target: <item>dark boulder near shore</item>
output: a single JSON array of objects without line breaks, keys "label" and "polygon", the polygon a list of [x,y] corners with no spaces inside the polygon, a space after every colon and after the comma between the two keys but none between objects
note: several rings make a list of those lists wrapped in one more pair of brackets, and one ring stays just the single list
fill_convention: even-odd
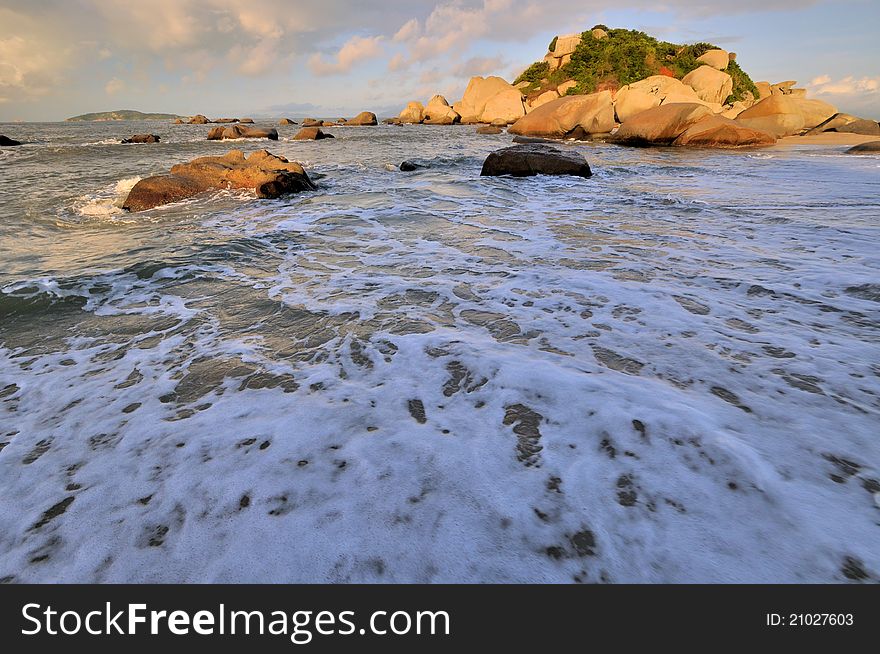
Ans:
[{"label": "dark boulder near shore", "polygon": [[847,150],[847,154],[880,154],[880,141],[871,141],[857,145]]},{"label": "dark boulder near shore", "polygon": [[198,158],[190,162],[173,166],[170,173],[142,179],[133,187],[123,205],[124,209],[136,212],[183,200],[207,191],[221,189],[254,189],[258,198],[276,198],[284,194],[313,190],[315,187],[300,164],[262,150],[252,153],[248,158],[240,150],[233,150],[222,156]]},{"label": "dark boulder near shore", "polygon": [[415,171],[420,169],[424,169],[429,166],[409,160],[404,160],[399,166],[399,170],[403,172],[410,172]]},{"label": "dark boulder near shore", "polygon": [[0,135],[0,146],[17,146],[21,145],[21,142],[11,139],[3,135]]},{"label": "dark boulder near shore", "polygon": [[587,178],[592,176],[589,165],[583,156],[575,150],[563,151],[545,144],[524,144],[506,148],[490,153],[482,167],[481,176],[497,176],[508,175],[518,177],[541,175],[566,175]]},{"label": "dark boulder near shore", "polygon": [[300,129],[293,138],[295,140],[319,140],[331,138],[335,138],[332,134],[326,133],[317,127],[305,127]]},{"label": "dark boulder near shore", "polygon": [[133,135],[132,137],[122,140],[122,144],[153,143],[159,143],[161,138],[157,135],[151,134],[140,134],[138,135]]}]

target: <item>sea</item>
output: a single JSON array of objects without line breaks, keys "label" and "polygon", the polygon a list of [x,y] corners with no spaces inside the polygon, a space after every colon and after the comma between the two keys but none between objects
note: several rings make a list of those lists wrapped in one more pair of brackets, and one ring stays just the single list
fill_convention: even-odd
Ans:
[{"label": "sea", "polygon": [[[328,127],[335,140],[293,141],[297,126],[278,126],[280,140],[207,142],[207,126],[129,122],[4,124],[0,132],[26,144],[0,150],[0,582],[549,582],[553,583],[694,582],[844,582],[880,580],[880,156],[847,156],[846,147],[780,146],[754,151],[630,149],[599,142],[561,144],[586,156],[594,177],[484,178],[480,166],[489,152],[512,144],[510,135],[477,135],[473,126]],[[138,179],[168,171],[171,165],[232,150],[265,150],[303,163],[318,190],[268,201],[248,191],[220,191],[141,213],[126,213],[121,202]],[[160,144],[119,144],[138,132],[159,134]],[[424,165],[411,173],[397,169],[405,159]]]}]

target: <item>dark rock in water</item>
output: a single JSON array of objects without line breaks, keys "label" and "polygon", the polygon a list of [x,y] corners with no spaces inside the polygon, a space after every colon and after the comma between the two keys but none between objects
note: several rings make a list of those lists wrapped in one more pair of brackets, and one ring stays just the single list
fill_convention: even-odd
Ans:
[{"label": "dark rock in water", "polygon": [[399,170],[405,172],[411,172],[420,169],[424,169],[428,167],[428,166],[409,160],[405,160],[399,165]]},{"label": "dark rock in water", "polygon": [[302,127],[293,138],[296,140],[320,140],[330,138],[335,138],[332,134],[324,133],[319,127]]},{"label": "dark rock in water", "polygon": [[534,137],[522,136],[514,136],[513,141],[515,143],[521,144],[538,143],[552,144],[559,142],[554,140],[538,137]]},{"label": "dark rock in water", "polygon": [[122,142],[124,144],[141,143],[156,143],[160,142],[160,138],[158,135],[150,134],[138,134],[140,135],[135,135],[127,139],[123,139]]},{"label": "dark rock in water", "polygon": [[880,153],[880,141],[872,141],[864,143],[855,146],[846,151],[848,154],[869,154]]},{"label": "dark rock in water", "polygon": [[0,134],[0,146],[17,146],[21,145],[21,143]]},{"label": "dark rock in water", "polygon": [[255,121],[251,118],[242,118],[240,121],[241,124],[253,124],[254,122]]},{"label": "dark rock in water", "polygon": [[283,119],[280,119],[278,124],[281,125],[295,125],[298,123],[297,122],[291,119],[285,118],[281,118]]},{"label": "dark rock in water", "polygon": [[481,173],[482,176],[494,176],[509,175],[519,177],[540,175],[567,175],[588,178],[592,175],[589,165],[581,154],[574,150],[565,151],[543,144],[526,144],[505,148],[491,153],[484,162]]},{"label": "dark rock in water", "polygon": [[505,131],[499,126],[491,126],[482,126],[477,128],[476,131],[477,134],[491,135],[495,135],[503,133]]},{"label": "dark rock in water", "polygon": [[323,126],[323,121],[312,118],[305,118],[302,122],[302,127],[319,127]]},{"label": "dark rock in water", "polygon": [[132,189],[122,207],[130,211],[140,211],[183,200],[209,190],[234,188],[238,189],[253,188],[259,198],[276,198],[283,194],[299,192],[315,188],[301,165],[263,150],[257,151],[246,157],[242,151],[234,150],[223,156],[198,158],[188,163],[175,165],[168,174],[141,179]]},{"label": "dark rock in water", "polygon": [[208,140],[217,140],[247,138],[266,138],[270,140],[278,140],[278,134],[276,129],[272,128],[259,128],[255,127],[251,128],[240,125],[233,125],[226,127],[215,127],[210,130],[207,137]]}]

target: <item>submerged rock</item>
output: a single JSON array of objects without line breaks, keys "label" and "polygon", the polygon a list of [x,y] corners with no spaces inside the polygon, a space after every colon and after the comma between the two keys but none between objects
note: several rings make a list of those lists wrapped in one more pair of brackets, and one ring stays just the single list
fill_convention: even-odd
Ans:
[{"label": "submerged rock", "polygon": [[276,129],[272,128],[258,128],[256,127],[250,128],[239,124],[225,127],[216,127],[211,129],[207,136],[207,140],[220,140],[246,138],[266,138],[270,140],[278,140],[278,134]]},{"label": "submerged rock", "polygon": [[429,167],[425,165],[411,160],[405,160],[399,165],[399,170],[403,172],[411,172],[416,170],[428,168]]},{"label": "submerged rock", "polygon": [[284,125],[293,125],[298,124],[294,120],[287,118],[283,118],[279,120],[278,124],[283,126]]},{"label": "submerged rock", "polygon": [[123,139],[122,142],[124,144],[141,143],[156,143],[160,142],[160,138],[158,135],[150,134],[138,134],[140,135],[135,135],[127,139]]},{"label": "submerged rock", "polygon": [[0,146],[17,146],[21,145],[21,142],[11,139],[3,135],[0,135]]},{"label": "submerged rock", "polygon": [[190,162],[173,166],[169,174],[142,179],[134,186],[123,204],[123,208],[130,211],[142,211],[188,198],[209,190],[253,188],[258,198],[275,198],[285,194],[311,190],[315,188],[301,165],[263,150],[255,152],[247,157],[239,150],[233,150],[223,156],[198,158]]},{"label": "submerged rock", "polygon": [[852,154],[880,154],[880,141],[872,141],[857,145],[847,150],[847,153]]},{"label": "submerged rock", "polygon": [[319,127],[316,126],[312,127],[304,127],[298,131],[293,140],[319,140],[331,138],[335,138],[334,135],[323,132]]},{"label": "submerged rock", "polygon": [[592,175],[589,165],[583,156],[575,150],[563,151],[545,144],[526,144],[509,147],[490,153],[482,167],[481,176],[494,176],[509,175],[519,177],[540,175],[568,175],[588,178]]},{"label": "submerged rock", "polygon": [[490,125],[486,126],[481,126],[476,129],[477,134],[491,135],[495,135],[503,133],[504,131],[502,127],[494,125]]},{"label": "submerged rock", "polygon": [[323,121],[312,118],[305,118],[302,122],[302,127],[319,127],[323,126]]}]

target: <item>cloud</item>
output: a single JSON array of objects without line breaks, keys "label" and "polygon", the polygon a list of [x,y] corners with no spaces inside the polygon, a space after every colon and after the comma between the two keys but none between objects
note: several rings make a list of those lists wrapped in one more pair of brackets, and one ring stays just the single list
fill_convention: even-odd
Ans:
[{"label": "cloud", "polygon": [[118,78],[113,78],[107,82],[105,86],[105,90],[106,94],[112,96],[117,95],[122,92],[126,90],[126,85],[124,81]]},{"label": "cloud", "polygon": [[853,95],[876,94],[880,91],[880,77],[864,77],[858,78],[850,76],[835,81],[828,75],[823,75],[815,79],[808,85],[813,93],[817,95]]},{"label": "cloud", "polygon": [[454,68],[452,72],[454,76],[462,78],[467,78],[480,75],[481,76],[494,74],[498,74],[507,64],[503,57],[499,56],[493,57],[471,57]]},{"label": "cloud", "polygon": [[318,76],[343,74],[348,72],[356,65],[364,61],[380,56],[382,52],[382,42],[384,37],[380,36],[366,37],[354,36],[345,43],[338,52],[333,61],[325,61],[321,54],[316,53],[309,58],[308,63],[310,70]]}]

